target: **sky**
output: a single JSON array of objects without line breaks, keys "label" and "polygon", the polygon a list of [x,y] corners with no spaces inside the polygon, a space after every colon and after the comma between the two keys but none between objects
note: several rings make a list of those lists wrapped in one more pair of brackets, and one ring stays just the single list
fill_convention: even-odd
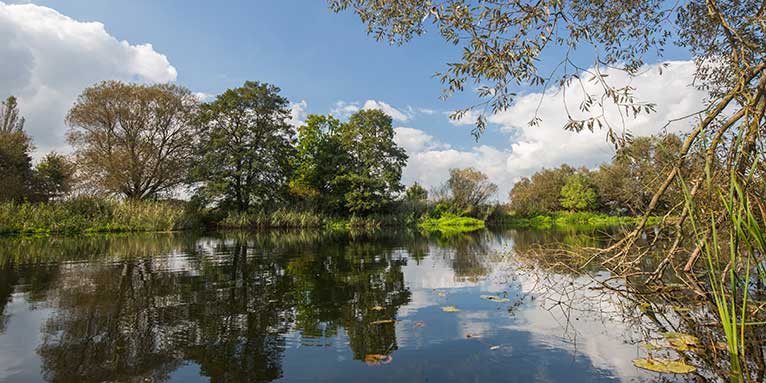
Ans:
[{"label": "sky", "polygon": [[[461,50],[431,33],[401,46],[393,46],[366,35],[366,28],[353,13],[334,14],[322,0],[231,0],[215,2],[196,0],[104,0],[0,1],[0,97],[17,96],[36,148],[35,159],[50,151],[67,152],[65,114],[83,89],[99,81],[116,80],[149,83],[174,82],[208,98],[251,80],[275,84],[292,103],[293,123],[298,125],[309,114],[332,114],[342,119],[358,109],[381,109],[393,117],[397,143],[405,148],[410,156],[402,181],[408,185],[416,181],[433,188],[447,179],[449,168],[476,167],[500,187],[495,198],[503,202],[515,182],[541,169],[567,164],[592,168],[610,160],[614,152],[603,131],[573,133],[561,129],[566,121],[561,90],[556,87],[545,90],[519,87],[520,98],[507,110],[489,117],[488,131],[477,140],[472,137],[473,119],[449,120],[449,113],[476,101],[472,90],[441,101],[441,84],[432,76],[460,56]],[[625,126],[635,136],[656,134],[666,130],[682,133],[689,130],[686,123],[665,127],[666,121],[702,110],[704,95],[691,87],[694,66],[684,51],[670,49],[662,59],[648,65],[642,75],[631,79],[617,71],[609,72],[612,83],[633,84],[640,99],[659,104],[657,112],[627,121]],[[541,56],[542,66],[558,62],[554,52]],[[527,126],[537,110],[543,121],[538,127]],[[571,90],[567,100],[575,98],[583,90]],[[607,115],[617,120],[618,116],[612,109]],[[669,63],[660,74],[660,63]]]}]

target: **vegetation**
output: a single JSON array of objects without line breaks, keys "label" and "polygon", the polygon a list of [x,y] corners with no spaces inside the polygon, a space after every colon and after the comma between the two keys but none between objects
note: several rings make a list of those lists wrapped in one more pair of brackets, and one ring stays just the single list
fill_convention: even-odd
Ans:
[{"label": "vegetation", "polygon": [[68,135],[69,142],[75,149],[75,156],[81,175],[89,186],[100,191],[134,200],[152,199],[169,192],[183,183],[187,176],[195,137],[193,125],[197,104],[195,96],[187,89],[172,85],[141,85],[110,81],[97,84],[84,90],[67,116],[67,122],[72,128]]},{"label": "vegetation", "polygon": [[65,233],[70,234],[98,232],[155,231],[172,231],[192,228],[200,225],[194,215],[186,211],[182,203],[139,201],[125,201],[121,202],[100,198],[79,197],[65,201],[53,201],[46,203],[24,203],[10,202],[0,203],[0,234],[36,234]]},{"label": "vegetation", "polygon": [[484,229],[485,226],[484,221],[474,218],[457,216],[450,214],[445,214],[438,218],[428,218],[422,221],[418,226],[420,228],[428,232],[439,232],[446,235],[474,231]]}]

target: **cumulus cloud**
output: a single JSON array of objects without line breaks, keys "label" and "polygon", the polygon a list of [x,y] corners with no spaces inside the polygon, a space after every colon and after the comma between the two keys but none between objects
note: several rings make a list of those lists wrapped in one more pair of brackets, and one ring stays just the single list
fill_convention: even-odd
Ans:
[{"label": "cumulus cloud", "polygon": [[111,79],[151,83],[175,81],[177,74],[176,70],[169,62],[167,57],[155,51],[151,44],[136,45],[121,41],[109,34],[102,23],[75,20],[46,7],[29,4],[10,5],[0,2],[0,91],[0,98],[15,94],[19,99],[22,113],[27,119],[26,129],[33,138],[40,152],[51,150],[65,150],[65,135],[64,116],[78,94],[86,87],[96,82]]},{"label": "cumulus cloud", "polygon": [[353,102],[337,101],[331,112],[331,114],[341,119],[346,119],[359,110],[380,110],[390,116],[394,121],[405,122],[409,121],[414,115],[412,108],[408,108],[406,112],[396,108],[385,102],[377,100],[373,100],[369,99],[363,103],[357,102]]},{"label": "cumulus cloud", "polygon": [[[567,122],[563,92],[559,89],[551,89],[544,94],[534,93],[522,96],[507,110],[488,117],[489,123],[498,126],[509,138],[508,144],[480,145],[464,150],[438,146],[438,141],[430,135],[412,128],[397,132],[398,140],[407,150],[410,157],[404,173],[404,182],[409,183],[416,181],[431,187],[435,186],[447,179],[449,168],[475,167],[488,175],[499,187],[497,198],[504,201],[515,182],[540,170],[567,164],[592,168],[602,163],[610,161],[614,153],[613,145],[606,140],[606,131],[597,129],[593,133],[587,130],[577,133],[564,130],[563,126]],[[660,133],[668,121],[700,111],[703,107],[706,94],[691,87],[695,64],[687,61],[671,62],[661,76],[657,65],[648,66],[642,74],[631,79],[622,72],[615,70],[607,71],[610,83],[615,86],[630,85],[636,89],[635,94],[638,100],[656,103],[657,109],[655,113],[626,118],[624,127],[616,108],[607,108],[605,116],[615,127],[628,131],[635,136],[646,136]],[[597,84],[585,83],[585,89],[575,88],[567,90],[567,103],[575,118],[586,117],[582,112],[576,112],[584,94],[598,94]],[[667,131],[678,133],[688,132],[693,119],[668,125]],[[474,124],[476,115],[456,121],[453,125]],[[535,116],[536,112],[543,119],[538,126],[529,126],[528,122]]]},{"label": "cumulus cloud", "polygon": [[289,121],[290,124],[296,127],[303,125],[307,116],[307,112],[306,110],[308,106],[306,100],[302,100],[296,103],[292,103],[290,107],[291,117]]}]

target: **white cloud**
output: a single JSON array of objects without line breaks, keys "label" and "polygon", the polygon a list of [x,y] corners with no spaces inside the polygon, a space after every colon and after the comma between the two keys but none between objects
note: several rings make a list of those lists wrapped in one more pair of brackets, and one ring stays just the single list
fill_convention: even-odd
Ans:
[{"label": "white cloud", "polygon": [[[563,129],[566,119],[563,95],[557,88],[547,91],[541,102],[542,93],[535,93],[520,97],[508,110],[489,117],[489,123],[501,126],[501,131],[508,134],[510,144],[508,149],[503,144],[480,145],[464,150],[440,147],[438,140],[422,131],[410,128],[397,128],[397,142],[407,149],[410,158],[404,172],[404,183],[409,184],[416,181],[430,187],[438,185],[446,180],[449,168],[475,167],[488,175],[491,180],[499,186],[497,198],[503,202],[515,182],[544,168],[556,167],[565,163],[575,166],[593,167],[610,160],[614,152],[612,144],[606,141],[606,130],[571,132]],[[626,118],[624,127],[635,136],[646,136],[658,133],[669,120],[688,115],[702,109],[705,94],[691,87],[694,70],[693,62],[671,62],[660,77],[657,65],[647,67],[642,75],[629,79],[624,73],[614,70],[606,71],[611,84],[621,86],[630,83],[636,90],[638,100],[657,103],[657,112],[648,115]],[[582,90],[568,89],[569,110],[576,111],[583,95]],[[667,131],[682,133],[689,131],[690,121],[675,123],[668,127]],[[532,127],[527,124],[534,116],[538,106],[542,122],[537,126]],[[613,107],[605,114],[613,124],[621,119]],[[586,83],[586,92],[597,94],[596,85]],[[456,122],[452,125],[474,124],[476,115],[465,121]],[[584,115],[575,115],[578,119]]]},{"label": "white cloud", "polygon": [[371,100],[367,100],[364,104],[362,108],[364,110],[373,110],[377,109],[382,111],[391,117],[395,121],[405,122],[410,120],[411,116],[401,111],[382,101]]},{"label": "white cloud", "polygon": [[135,45],[117,39],[109,34],[102,23],[77,21],[49,8],[30,4],[10,5],[0,2],[0,84],[1,98],[12,94],[19,98],[21,111],[27,120],[26,128],[35,141],[40,152],[51,150],[63,150],[65,133],[64,118],[66,113],[78,94],[86,87],[99,81],[112,79],[153,83],[174,81],[177,76],[176,70],[169,62],[167,57],[155,51],[151,44]]},{"label": "white cloud", "polygon": [[331,114],[341,119],[346,119],[359,110],[380,110],[390,116],[393,120],[401,122],[407,122],[412,118],[414,114],[411,110],[411,108],[406,112],[396,108],[385,102],[377,100],[370,100],[365,101],[363,104],[359,102],[350,102],[340,101],[336,102],[335,107],[331,110]]},{"label": "white cloud", "polygon": [[303,125],[307,116],[306,110],[308,106],[306,100],[302,100],[296,103],[292,103],[290,107],[291,115],[289,122],[292,125],[296,127]]},{"label": "white cloud", "polygon": [[203,92],[195,92],[193,93],[196,99],[200,102],[207,102],[213,100],[215,97],[215,95]]}]

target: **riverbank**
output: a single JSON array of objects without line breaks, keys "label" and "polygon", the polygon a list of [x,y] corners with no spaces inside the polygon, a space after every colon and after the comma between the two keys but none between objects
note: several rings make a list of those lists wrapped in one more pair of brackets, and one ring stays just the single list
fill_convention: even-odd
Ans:
[{"label": "riverbank", "polygon": [[[630,216],[615,216],[593,212],[552,212],[552,213],[533,215],[535,216],[505,215],[500,217],[493,221],[494,224],[515,228],[525,228],[543,230],[558,228],[575,227],[584,227],[593,228],[615,226],[628,226],[635,225],[641,220],[640,216],[636,217]],[[656,225],[661,221],[661,217],[650,217],[647,223],[650,225]]]}]

